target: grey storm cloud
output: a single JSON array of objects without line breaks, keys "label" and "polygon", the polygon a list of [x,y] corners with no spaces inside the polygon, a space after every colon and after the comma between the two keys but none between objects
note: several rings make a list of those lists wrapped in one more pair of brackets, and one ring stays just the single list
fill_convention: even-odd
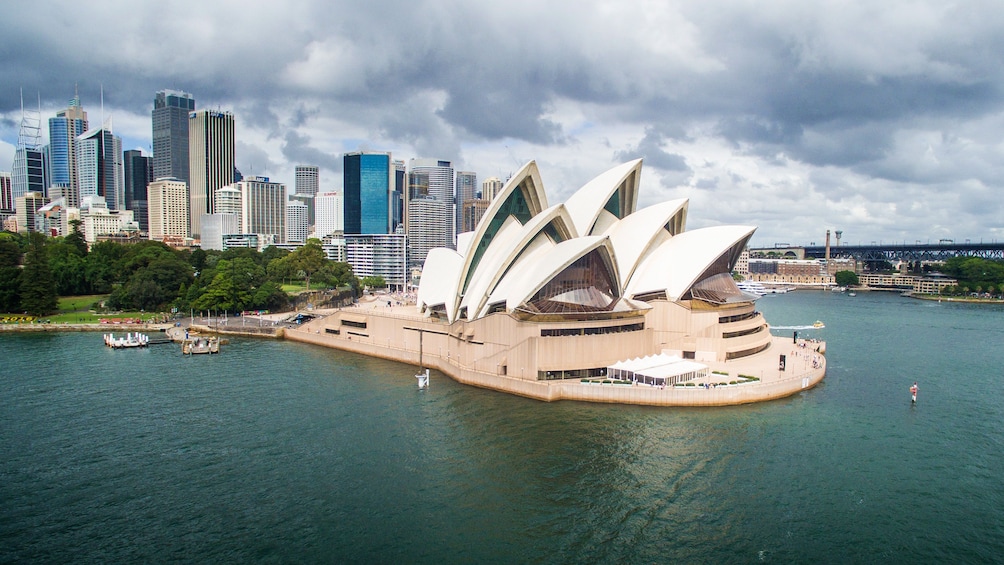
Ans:
[{"label": "grey storm cloud", "polygon": [[[845,195],[867,192],[880,201],[908,195],[944,206],[940,210],[898,205],[902,230],[953,224],[1004,238],[1000,205],[985,197],[1004,181],[1004,150],[997,140],[1004,121],[1004,18],[992,3],[892,2],[673,2],[463,2],[459,0],[389,1],[366,4],[304,0],[293,5],[222,2],[123,5],[46,0],[31,4],[9,2],[0,7],[0,85],[0,135],[7,144],[16,142],[21,87],[32,101],[38,91],[44,108],[62,108],[78,87],[92,113],[101,88],[107,108],[148,117],[155,91],[169,87],[194,93],[199,106],[234,110],[238,131],[256,134],[241,151],[256,169],[283,170],[305,161],[339,172],[341,153],[365,145],[400,153],[447,158],[489,171],[512,167],[512,153],[560,164],[569,184],[600,172],[610,160],[642,156],[664,190],[689,182],[702,193],[719,194],[749,213],[748,221],[774,223],[778,216],[802,217],[801,211],[758,206],[741,199],[759,197],[754,181],[804,192],[812,185],[821,205],[833,201],[835,218],[796,219],[781,228],[798,235],[816,231],[821,221],[858,222],[854,230],[887,229]],[[730,171],[739,158],[753,160],[760,173]],[[620,140],[586,158],[585,148],[599,146],[616,133]],[[725,147],[732,157],[702,155],[713,147]],[[935,194],[947,190],[964,194],[954,203]],[[713,160],[717,169],[701,170],[703,159]],[[103,37],[102,41],[83,41],[82,33]],[[788,185],[791,176],[802,178],[806,185]]]}]

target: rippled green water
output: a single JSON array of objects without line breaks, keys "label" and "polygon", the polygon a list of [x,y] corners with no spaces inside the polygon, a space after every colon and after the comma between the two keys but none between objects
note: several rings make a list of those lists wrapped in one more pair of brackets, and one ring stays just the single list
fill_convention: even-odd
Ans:
[{"label": "rippled green water", "polygon": [[[992,561],[1004,555],[1003,404],[1000,394],[1004,309],[924,302],[878,293],[850,297],[828,293],[801,292],[763,298],[758,305],[773,325],[803,325],[821,318],[828,327],[803,333],[828,340],[829,375],[821,386],[781,401],[723,409],[670,409],[563,402],[547,404],[459,385],[434,372],[430,390],[417,391],[412,367],[284,341],[236,340],[218,356],[184,357],[171,345],[140,351],[112,351],[102,347],[100,334],[0,335],[0,561],[99,562],[183,560],[208,561],[424,563],[519,562],[901,562]],[[906,388],[920,381],[919,403],[912,407]]]}]

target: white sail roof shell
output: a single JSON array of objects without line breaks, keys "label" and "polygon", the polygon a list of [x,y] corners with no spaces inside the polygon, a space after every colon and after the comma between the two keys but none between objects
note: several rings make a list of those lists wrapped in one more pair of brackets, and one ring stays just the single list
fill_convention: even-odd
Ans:
[{"label": "white sail roof shell", "polygon": [[[514,261],[536,237],[549,237],[541,232],[549,225],[553,225],[558,232],[567,239],[575,239],[574,229],[563,205],[558,204],[543,211],[532,218],[523,226],[513,219],[510,223],[506,223],[496,236],[476,267],[475,272],[461,301],[461,309],[468,307],[467,319],[472,320],[486,304],[494,288],[506,271],[506,267]],[[555,241],[551,244],[560,243]]]},{"label": "white sail roof shell", "polygon": [[685,226],[685,219],[688,203],[688,199],[676,199],[647,207],[632,214],[619,221],[606,231],[614,246],[619,272],[623,278],[621,282],[623,286],[627,286],[640,260],[674,235],[665,228],[669,224],[675,224],[681,231]]},{"label": "white sail roof shell", "polygon": [[745,245],[755,230],[755,226],[718,226],[689,231],[675,236],[667,240],[645,258],[637,268],[626,289],[625,295],[631,297],[644,293],[665,291],[668,300],[677,301],[697,282],[697,278],[707,270],[709,266],[725,253]]},{"label": "white sail roof shell", "polygon": [[[593,229],[609,200],[622,185],[626,193],[622,197],[626,207],[621,212],[621,218],[634,212],[637,200],[637,186],[641,171],[642,159],[637,159],[613,168],[596,177],[578,190],[564,203],[580,235],[588,235],[602,231]],[[624,182],[631,178],[632,182]]]}]

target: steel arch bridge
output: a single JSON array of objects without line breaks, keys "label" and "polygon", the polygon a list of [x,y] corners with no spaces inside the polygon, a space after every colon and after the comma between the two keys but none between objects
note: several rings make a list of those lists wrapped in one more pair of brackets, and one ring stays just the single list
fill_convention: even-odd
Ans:
[{"label": "steel arch bridge", "polygon": [[[943,242],[935,244],[872,245],[850,245],[830,246],[830,258],[851,258],[865,263],[902,261],[913,262],[930,261],[941,262],[954,257],[964,256],[995,260],[1004,260],[1004,243],[964,243]],[[826,252],[825,246],[807,246],[803,248],[805,258],[825,258]]]}]

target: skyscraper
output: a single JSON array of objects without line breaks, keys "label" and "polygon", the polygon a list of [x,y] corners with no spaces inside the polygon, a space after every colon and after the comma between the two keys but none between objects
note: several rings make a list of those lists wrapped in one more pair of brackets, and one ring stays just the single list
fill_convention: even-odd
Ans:
[{"label": "skyscraper", "polygon": [[171,90],[162,90],[156,93],[152,115],[153,167],[154,178],[175,178],[189,183],[189,114],[195,110],[195,98],[189,93]]},{"label": "skyscraper", "polygon": [[[77,138],[89,129],[87,114],[82,108],[79,97],[75,95],[70,101],[67,109],[57,112],[56,117],[50,118],[48,123],[49,129],[48,163],[49,173],[49,187],[61,188],[61,195],[65,197],[67,206],[76,208],[80,205],[76,145]],[[51,198],[57,196],[50,194]]]},{"label": "skyscraper", "polygon": [[315,236],[320,239],[335,233],[344,231],[344,215],[342,197],[339,192],[332,191],[319,193],[316,197],[315,202],[316,211]]},{"label": "skyscraper", "polygon": [[43,151],[41,147],[40,118],[37,112],[25,112],[22,101],[22,117],[12,171],[12,190],[14,197],[20,197],[29,192],[36,192],[44,194],[46,188]]},{"label": "skyscraper", "polygon": [[95,195],[103,197],[109,210],[124,210],[124,175],[122,159],[121,139],[108,130],[102,128],[89,131],[77,137],[76,145],[77,169],[80,203],[86,196]]},{"label": "skyscraper", "polygon": [[187,185],[182,181],[175,179],[158,179],[148,185],[148,211],[149,239],[153,240],[162,241],[166,238],[180,240],[189,236],[190,209]]},{"label": "skyscraper", "polygon": [[190,202],[191,210],[190,219],[192,236],[196,238],[200,236],[200,215],[215,213],[213,196],[216,190],[233,183],[235,170],[234,141],[234,116],[229,112],[201,110],[189,113],[189,164]]},{"label": "skyscraper", "polygon": [[411,159],[409,169],[408,199],[406,205],[406,232],[408,236],[408,263],[410,267],[423,265],[429,250],[436,247],[456,248],[456,206],[454,202],[454,171],[450,161],[431,159]]},{"label": "skyscraper", "polygon": [[286,223],[288,195],[286,185],[270,181],[269,177],[249,177],[236,184],[236,188],[241,192],[241,234],[262,234],[274,236],[275,241],[279,243],[285,242],[287,231]]},{"label": "skyscraper", "polygon": [[286,238],[286,242],[291,243],[302,243],[306,241],[308,233],[307,205],[300,200],[290,199],[287,203]]},{"label": "skyscraper", "polygon": [[315,166],[297,165],[295,168],[295,181],[294,190],[295,194],[299,194],[316,195],[319,188],[319,168]]},{"label": "skyscraper", "polygon": [[147,195],[147,187],[153,180],[152,158],[143,155],[140,150],[126,150],[123,155],[125,208],[133,211],[141,231],[148,232]]},{"label": "skyscraper", "polygon": [[346,234],[384,234],[391,233],[393,229],[392,191],[394,186],[394,175],[391,165],[391,153],[356,152],[344,154],[343,161],[344,230]]},{"label": "skyscraper", "polygon": [[505,185],[499,177],[490,177],[483,182],[482,187],[482,193],[481,198],[490,202],[494,199],[495,195],[499,193]]},{"label": "skyscraper", "polygon": [[0,214],[9,215],[14,212],[14,197],[12,193],[12,180],[10,172],[0,172]]},{"label": "skyscraper", "polygon": [[455,226],[455,233],[461,233],[468,230],[464,229],[464,202],[475,199],[478,189],[476,172],[457,171],[455,181],[455,196],[454,203],[456,207]]},{"label": "skyscraper", "polygon": [[394,185],[391,198],[392,216],[392,232],[397,234],[399,230],[404,234],[405,214],[405,205],[408,179],[406,169],[405,162],[400,160],[394,160],[392,164],[394,171]]}]

